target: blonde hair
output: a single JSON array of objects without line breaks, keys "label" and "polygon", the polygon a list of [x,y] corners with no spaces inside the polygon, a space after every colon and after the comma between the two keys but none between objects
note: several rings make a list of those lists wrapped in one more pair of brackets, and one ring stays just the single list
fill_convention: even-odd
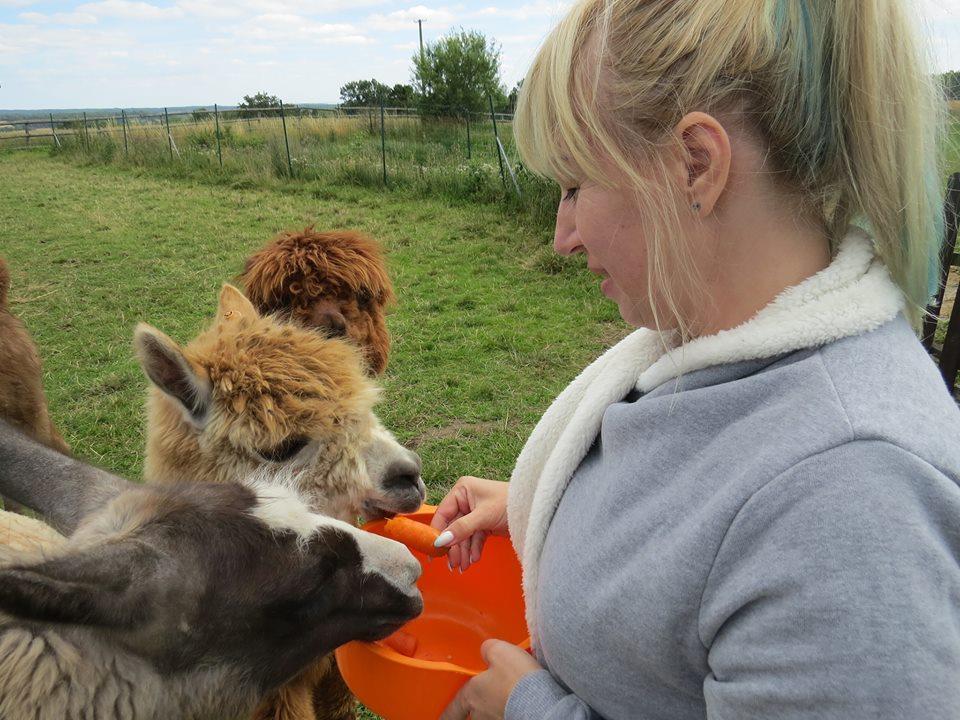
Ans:
[{"label": "blonde hair", "polygon": [[672,141],[672,130],[686,112],[734,113],[763,143],[776,181],[787,187],[826,229],[834,248],[853,222],[872,234],[877,252],[906,296],[911,319],[916,325],[931,294],[943,224],[938,161],[946,105],[904,1],[886,0],[580,0],[542,45],[523,85],[514,126],[519,149],[526,166],[563,184],[589,180],[611,187],[602,164],[612,162],[625,178],[652,225],[648,233],[648,294],[659,327],[658,304],[683,331],[683,301],[695,300],[699,281],[691,250],[676,240],[686,202],[681,189],[668,182],[663,150]]}]

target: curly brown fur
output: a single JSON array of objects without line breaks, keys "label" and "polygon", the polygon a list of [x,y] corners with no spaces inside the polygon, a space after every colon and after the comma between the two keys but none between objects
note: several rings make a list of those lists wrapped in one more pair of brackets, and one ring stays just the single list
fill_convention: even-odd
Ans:
[{"label": "curly brown fur", "polygon": [[61,452],[68,453],[69,448],[53,425],[48,412],[47,401],[43,390],[41,362],[36,347],[22,322],[9,312],[8,297],[10,277],[5,261],[0,258],[0,416],[41,442]]},{"label": "curly brown fur", "polygon": [[370,237],[355,231],[316,232],[311,225],[300,232],[283,232],[247,260],[241,279],[247,295],[260,312],[279,314],[308,326],[321,328],[334,335],[346,335],[363,349],[369,369],[374,374],[382,374],[387,365],[390,346],[385,317],[386,309],[395,299],[380,245]]}]

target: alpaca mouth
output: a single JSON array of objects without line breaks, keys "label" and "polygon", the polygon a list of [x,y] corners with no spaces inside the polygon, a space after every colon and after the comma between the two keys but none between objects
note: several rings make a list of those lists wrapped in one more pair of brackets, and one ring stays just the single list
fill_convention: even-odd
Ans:
[{"label": "alpaca mouth", "polygon": [[386,508],[372,501],[365,501],[362,505],[361,512],[362,518],[364,522],[369,522],[381,519],[391,519],[399,513],[395,510]]}]

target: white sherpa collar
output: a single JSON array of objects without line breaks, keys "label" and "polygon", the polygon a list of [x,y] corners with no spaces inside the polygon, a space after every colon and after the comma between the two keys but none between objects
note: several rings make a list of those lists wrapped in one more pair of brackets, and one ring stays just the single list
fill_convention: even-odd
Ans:
[{"label": "white sherpa collar", "polygon": [[874,253],[872,241],[864,231],[852,227],[828,268],[784,291],[750,320],[733,329],[696,339],[669,351],[660,334],[646,328],[635,331],[594,361],[557,397],[536,426],[520,454],[511,477],[508,510],[511,538],[522,563],[528,626],[536,643],[538,565],[547,529],[569,481],[598,434],[604,410],[636,388],[645,393],[678,376],[712,366],[779,355],[804,348],[817,347],[845,337],[868,332],[893,319],[904,308],[904,297]]}]

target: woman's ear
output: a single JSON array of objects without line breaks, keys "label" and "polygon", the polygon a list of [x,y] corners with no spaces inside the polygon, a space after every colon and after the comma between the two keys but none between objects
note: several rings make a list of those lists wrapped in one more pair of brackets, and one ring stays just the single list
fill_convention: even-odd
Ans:
[{"label": "woman's ear", "polygon": [[731,146],[727,132],[715,117],[699,111],[686,114],[676,125],[674,132],[682,150],[681,159],[677,166],[678,180],[686,192],[687,199],[693,212],[701,217],[711,213],[727,185],[731,162]]}]

